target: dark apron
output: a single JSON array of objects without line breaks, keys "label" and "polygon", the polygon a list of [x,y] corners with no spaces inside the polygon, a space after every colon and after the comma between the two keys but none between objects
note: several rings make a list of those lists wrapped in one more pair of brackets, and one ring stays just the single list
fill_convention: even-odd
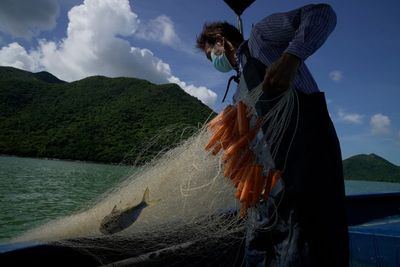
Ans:
[{"label": "dark apron", "polygon": [[[278,153],[274,159],[276,169],[283,170],[284,191],[280,192],[278,196],[280,203],[277,209],[269,202],[261,202],[258,209],[258,226],[247,231],[246,250],[246,258],[247,266],[298,266],[330,266],[334,267],[347,266],[349,261],[348,233],[345,209],[345,197],[341,153],[337,136],[327,110],[324,93],[320,92],[307,94],[296,91],[297,99],[289,126],[278,149]],[[243,68],[243,74],[249,89],[253,88],[262,81],[267,67],[256,59],[251,57],[245,47],[246,63]],[[257,102],[256,107],[258,115],[262,116],[275,104],[271,102]],[[264,93],[260,99],[265,100],[270,98]],[[264,132],[268,125],[264,125]]]}]

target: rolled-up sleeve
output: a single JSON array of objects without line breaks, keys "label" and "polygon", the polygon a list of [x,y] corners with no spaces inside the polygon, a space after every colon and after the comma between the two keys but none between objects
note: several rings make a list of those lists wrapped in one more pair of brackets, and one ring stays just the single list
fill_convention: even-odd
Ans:
[{"label": "rolled-up sleeve", "polygon": [[313,5],[308,5],[295,11],[299,12],[296,16],[290,15],[285,19],[292,19],[292,24],[296,30],[295,29],[294,35],[288,46],[284,52],[292,54],[303,60],[307,59],[311,55],[318,49],[320,48],[334,29],[336,25],[336,14],[330,5],[324,4],[317,4]]}]

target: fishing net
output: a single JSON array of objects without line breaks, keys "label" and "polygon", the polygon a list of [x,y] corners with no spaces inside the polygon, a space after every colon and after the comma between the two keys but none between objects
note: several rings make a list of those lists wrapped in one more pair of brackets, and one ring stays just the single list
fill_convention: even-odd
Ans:
[{"label": "fishing net", "polygon": [[[239,207],[233,196],[233,188],[221,174],[221,167],[220,160],[205,151],[204,147],[210,135],[205,128],[201,127],[196,134],[171,150],[160,152],[153,161],[149,162],[120,184],[105,194],[91,207],[71,215],[52,221],[27,232],[13,240],[15,242],[36,241],[55,242],[62,245],[71,246],[94,254],[103,263],[113,257],[118,258],[118,254],[141,255],[146,253],[184,244],[188,245],[195,244],[200,256],[202,250],[199,246],[206,246],[211,240],[235,233],[239,233],[242,226],[240,219],[231,212]],[[150,201],[155,200],[161,200],[155,204],[145,208],[135,222],[128,228],[111,236],[103,235],[100,231],[100,224],[104,217],[110,213],[114,206],[120,209],[136,205],[141,201],[146,188],[149,188]]]},{"label": "fishing net", "polygon": [[[162,266],[194,266],[196,261],[208,258],[208,265],[222,265],[226,266],[241,265],[237,262],[242,249],[246,217],[242,218],[237,212],[241,203],[234,197],[236,188],[229,179],[223,175],[223,164],[220,156],[215,156],[204,149],[212,134],[205,126],[200,126],[194,135],[174,148],[158,153],[154,158],[117,186],[104,194],[92,205],[74,214],[50,222],[29,231],[13,240],[15,242],[23,242],[35,240],[74,248],[91,255],[98,260],[99,265],[127,259],[126,264],[143,263],[152,259],[162,259]],[[100,232],[101,221],[116,207],[122,209],[136,205],[141,201],[146,188],[149,188],[150,201],[159,199],[156,204],[144,208],[135,222],[123,231],[110,235],[105,235]],[[286,126],[286,121],[290,114],[284,115],[285,120],[277,120],[282,117],[281,110],[293,106],[293,93],[287,93],[277,106],[276,111],[269,114],[276,119],[268,119],[273,125],[273,132],[267,133],[279,142],[280,133]],[[261,93],[261,87],[241,99],[252,108]],[[273,167],[271,155],[257,155],[264,158],[264,169]],[[261,141],[266,142],[265,138],[256,139],[252,145],[256,146]],[[125,266],[122,261],[119,266]]]}]

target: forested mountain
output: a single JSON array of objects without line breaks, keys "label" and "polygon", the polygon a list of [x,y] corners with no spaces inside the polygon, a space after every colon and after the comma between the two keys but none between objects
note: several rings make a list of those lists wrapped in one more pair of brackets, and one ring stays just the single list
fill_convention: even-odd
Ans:
[{"label": "forested mountain", "polygon": [[48,72],[32,73],[9,67],[0,67],[0,154],[105,162],[133,164],[140,157],[139,164],[150,159],[159,151],[173,146],[194,133],[200,124],[204,122],[214,112],[196,98],[189,95],[176,84],[168,84],[156,85],[144,80],[132,78],[109,78],[101,76],[90,77],[70,83],[62,81]]},{"label": "forested mountain", "polygon": [[[96,76],[69,83],[61,80],[47,72],[33,73],[9,67],[0,67],[0,154],[78,160],[113,163],[141,164],[153,158],[159,151],[170,148],[192,135],[200,124],[204,123],[210,115],[215,115],[212,110],[195,98],[187,94],[177,84],[168,84],[156,85],[144,80],[132,78],[111,78]],[[362,154],[351,157],[343,161],[345,179],[354,180],[368,180],[400,182],[400,167],[374,154],[366,155]]]},{"label": "forested mountain", "polygon": [[386,181],[389,182],[400,182],[400,167],[395,165],[384,159],[374,154],[364,155],[366,154],[359,154],[351,157],[343,161],[344,175],[345,179],[354,180]]}]

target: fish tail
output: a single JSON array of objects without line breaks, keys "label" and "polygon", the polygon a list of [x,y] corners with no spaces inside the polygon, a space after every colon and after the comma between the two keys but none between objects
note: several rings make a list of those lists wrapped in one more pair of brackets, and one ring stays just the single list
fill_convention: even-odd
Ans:
[{"label": "fish tail", "polygon": [[149,189],[148,186],[144,192],[142,200],[142,202],[147,203],[149,203]]}]

